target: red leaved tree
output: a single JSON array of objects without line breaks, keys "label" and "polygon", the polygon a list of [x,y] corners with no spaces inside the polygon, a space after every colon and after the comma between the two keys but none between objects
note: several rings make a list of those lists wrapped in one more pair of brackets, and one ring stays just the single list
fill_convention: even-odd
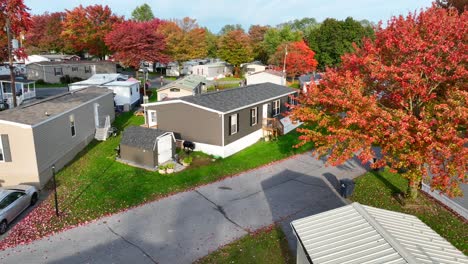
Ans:
[{"label": "red leaved tree", "polygon": [[145,61],[166,63],[170,61],[170,59],[164,52],[166,45],[164,36],[158,32],[158,28],[161,24],[160,19],[153,19],[155,20],[145,22],[127,21],[115,25],[112,30],[105,38],[105,42],[109,49],[114,52],[114,58],[125,65],[134,67],[138,69],[141,61]]},{"label": "red leaved tree", "polygon": [[[28,30],[31,25],[31,17],[28,11],[30,9],[25,5],[23,0],[0,0],[0,30],[4,32],[0,35],[0,61],[4,61],[8,60],[8,41],[7,34],[3,31],[8,22],[9,24],[12,39],[19,39],[21,35]],[[20,58],[26,57],[23,48],[18,49],[13,51],[14,55]]]},{"label": "red leaved tree", "polygon": [[112,13],[111,9],[107,6],[95,5],[84,7],[80,5],[72,10],[66,10],[65,20],[63,22],[63,30],[61,35],[67,46],[67,48],[75,50],[77,52],[88,52],[92,55],[102,58],[110,52],[104,42],[104,37],[112,30],[112,26],[116,23],[121,22],[123,18]]},{"label": "red leaved tree", "polygon": [[63,28],[62,26],[62,22],[65,16],[65,12],[57,12],[55,13],[45,13],[41,15],[36,15],[32,17],[32,25],[28,31],[25,37],[26,40],[25,44],[26,48],[30,51],[39,52],[46,52],[53,51],[57,52],[64,51],[65,47],[64,42],[60,36]]},{"label": "red leaved tree", "polygon": [[299,99],[301,104],[291,112],[296,119],[318,126],[314,129],[300,129],[302,142],[313,141],[317,147],[316,152],[322,155],[329,155],[328,162],[332,164],[340,164],[356,154],[362,162],[367,162],[376,156],[371,146],[380,146],[384,157],[372,166],[377,167],[388,166],[395,170],[400,170],[409,181],[408,191],[411,198],[415,198],[422,179],[430,183],[431,187],[442,191],[450,195],[460,195],[459,183],[467,181],[468,141],[467,135],[468,121],[468,73],[467,69],[468,55],[468,11],[458,15],[456,11],[433,7],[416,14],[411,14],[406,17],[393,17],[386,28],[378,27],[375,41],[365,40],[362,48],[356,47],[356,52],[342,56],[343,61],[340,68],[327,70],[319,87],[313,85],[309,88],[308,93]]},{"label": "red leaved tree", "polygon": [[315,53],[310,49],[304,41],[297,41],[299,42],[282,43],[277,49],[277,50],[270,60],[271,63],[282,69],[284,61],[286,49],[287,49],[286,62],[286,72],[288,77],[294,78],[302,74],[313,72],[316,68],[318,63],[314,58]]}]

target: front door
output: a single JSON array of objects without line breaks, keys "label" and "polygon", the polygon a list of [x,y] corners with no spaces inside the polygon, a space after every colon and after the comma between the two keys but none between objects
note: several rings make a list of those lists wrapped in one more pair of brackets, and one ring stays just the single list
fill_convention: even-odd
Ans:
[{"label": "front door", "polygon": [[148,118],[148,126],[150,127],[157,126],[157,115],[155,110],[149,110],[147,111],[148,115],[147,114]]},{"label": "front door", "polygon": [[263,107],[263,118],[268,118],[268,104],[264,104]]}]

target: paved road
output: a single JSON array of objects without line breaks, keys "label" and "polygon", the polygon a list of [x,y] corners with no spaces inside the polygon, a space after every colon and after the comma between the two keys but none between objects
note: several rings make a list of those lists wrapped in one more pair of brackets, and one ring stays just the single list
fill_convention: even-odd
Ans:
[{"label": "paved road", "polygon": [[55,95],[66,92],[68,91],[68,87],[58,87],[56,88],[37,88],[36,91],[36,98],[42,99],[43,98],[49,97]]},{"label": "paved road", "polygon": [[361,174],[366,170],[355,161],[351,161],[340,167],[325,167],[322,161],[315,159],[309,155],[304,154],[275,164],[247,172],[235,177],[201,187],[191,191],[180,193],[98,221],[84,226],[75,228],[35,242],[31,244],[0,252],[0,263],[190,263],[223,245],[242,237],[252,230],[269,225],[274,222],[280,222],[287,233],[291,248],[295,248],[295,241],[289,225],[291,220],[343,206],[346,202],[339,197],[331,184],[344,177],[352,178]]}]

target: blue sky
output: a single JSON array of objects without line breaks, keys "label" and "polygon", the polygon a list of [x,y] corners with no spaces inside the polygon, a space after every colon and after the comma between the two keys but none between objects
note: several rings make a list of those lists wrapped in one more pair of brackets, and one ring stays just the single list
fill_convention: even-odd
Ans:
[{"label": "blue sky", "polygon": [[136,6],[146,3],[150,5],[156,17],[163,19],[190,17],[197,19],[200,26],[206,26],[216,34],[225,24],[241,24],[246,30],[251,24],[270,25],[276,25],[286,21],[308,17],[315,17],[319,22],[328,17],[339,19],[344,19],[349,16],[359,20],[367,19],[373,22],[386,21],[392,16],[401,14],[405,15],[421,8],[425,8],[431,5],[432,0],[324,0],[320,1],[316,0],[196,0],[189,1],[177,0],[135,0],[131,1],[119,0],[58,0],[49,2],[42,0],[25,0],[26,5],[31,8],[31,14],[41,14],[47,11],[52,12],[61,11],[74,8],[80,4],[85,5],[98,4],[110,6],[115,13],[129,17]]}]

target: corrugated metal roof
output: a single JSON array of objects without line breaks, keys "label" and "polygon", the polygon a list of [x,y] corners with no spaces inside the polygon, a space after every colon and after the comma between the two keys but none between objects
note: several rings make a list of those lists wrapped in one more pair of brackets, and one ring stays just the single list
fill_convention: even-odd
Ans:
[{"label": "corrugated metal roof", "polygon": [[468,263],[468,258],[461,252],[416,217],[411,215],[361,205],[357,202],[349,205],[319,214],[293,221],[291,224],[303,247],[313,263],[339,264],[350,263],[430,263]]}]

